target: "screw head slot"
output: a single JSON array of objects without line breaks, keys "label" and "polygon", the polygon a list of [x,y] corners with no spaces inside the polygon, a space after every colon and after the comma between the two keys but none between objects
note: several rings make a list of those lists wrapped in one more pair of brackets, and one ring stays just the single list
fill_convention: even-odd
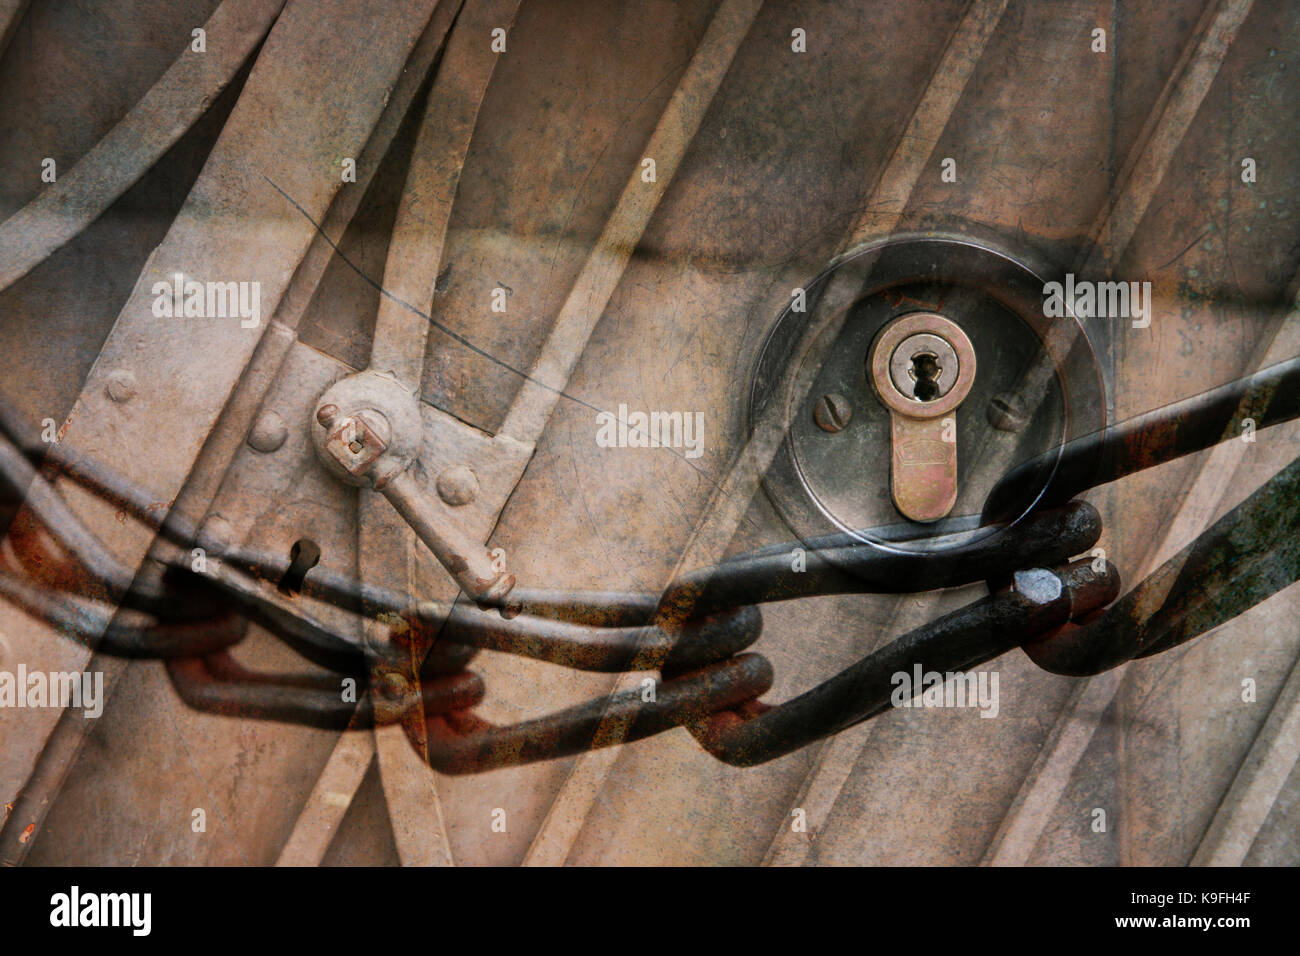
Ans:
[{"label": "screw head slot", "polygon": [[819,428],[829,433],[836,433],[842,431],[848,424],[852,417],[852,407],[844,396],[837,393],[829,393],[820,399],[814,409],[814,419]]}]

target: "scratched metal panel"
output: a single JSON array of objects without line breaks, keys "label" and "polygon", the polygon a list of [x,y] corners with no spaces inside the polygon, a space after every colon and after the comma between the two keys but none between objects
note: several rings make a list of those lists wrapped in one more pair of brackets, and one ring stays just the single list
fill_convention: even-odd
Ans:
[{"label": "scratched metal panel", "polygon": [[[478,108],[432,292],[431,318],[482,350],[430,333],[420,388],[431,430],[449,416],[487,435],[502,430],[566,303],[626,190],[637,188],[651,133],[701,94],[691,57],[712,42],[735,52],[610,298],[589,304],[595,326],[490,535],[523,586],[659,591],[715,509],[736,511],[730,554],[793,537],[766,495],[729,495],[731,464],[745,446],[749,377],[765,335],[789,297],[849,244],[904,232],[961,234],[1055,270],[1152,282],[1152,325],[1096,322],[1091,326],[1118,419],[1180,399],[1300,352],[1296,306],[1300,158],[1294,150],[1300,22],[1293,5],[1209,0],[1170,5],[1151,0],[892,0],[888,3],[765,3],[749,25],[737,2],[523,2]],[[1189,645],[1127,666],[1119,684],[1049,675],[1016,649],[983,666],[1001,675],[998,718],[967,710],[897,710],[771,763],[743,770],[714,760],[681,728],[610,752],[435,780],[450,855],[457,864],[1186,864],[1211,852],[1234,809],[1269,794],[1237,863],[1300,864],[1294,833],[1299,777],[1288,763],[1252,791],[1252,757],[1273,744],[1294,701],[1298,592],[1293,586]],[[346,734],[188,709],[156,660],[122,664],[104,717],[46,749],[26,791],[0,822],[0,860],[41,864],[272,864],[324,814],[306,858],[328,865],[397,864],[435,809],[400,801],[401,775],[367,753],[348,789],[330,790]],[[243,540],[281,553],[299,536],[322,543],[322,568],[358,573],[359,494],[325,474],[306,439],[315,398],[328,383],[369,363],[386,265],[401,257],[395,220],[432,186],[407,178],[428,100],[448,77],[449,46],[380,144],[354,213],[324,229],[327,264],[313,279],[300,267],[286,298],[303,297],[294,344],[262,407],[280,413],[292,437],[268,454],[243,446],[213,486],[214,508]],[[70,408],[118,314],[240,96],[246,71],[155,169],[82,235],[0,295],[0,390],[34,423]],[[190,30],[217,5],[123,3],[111,41],[73,4],[24,13],[0,59],[0,90],[20,90],[68,59],[103,61],[112,94],[49,79],[51,108],[19,93],[4,100],[1,215],[32,199],[52,126],[70,130],[54,155],[77,158],[154,83]],[[1289,423],[1232,446],[1236,457],[1199,452],[1090,493],[1103,515],[1102,545],[1130,587],[1169,528],[1204,528],[1300,454],[1300,429]],[[987,592],[973,584],[928,596],[846,595],[766,605],[757,649],[775,665],[774,703],[833,675],[912,621],[955,610]],[[487,652],[473,663],[489,690],[477,713],[500,724],[534,718],[609,692],[616,678]],[[702,411],[707,437],[700,458],[598,446],[594,410],[618,407]],[[257,626],[235,656],[248,667],[325,675]],[[422,597],[441,594],[447,578],[427,551],[394,540],[392,557]],[[440,2],[454,41],[484,4]],[[854,465],[864,482],[888,482],[886,453]],[[42,44],[38,26],[64,22],[67,42]],[[1057,735],[1083,727],[1077,754]],[[206,833],[191,829],[193,809],[206,809]],[[1242,182],[1243,158],[1254,159],[1257,181]]]}]

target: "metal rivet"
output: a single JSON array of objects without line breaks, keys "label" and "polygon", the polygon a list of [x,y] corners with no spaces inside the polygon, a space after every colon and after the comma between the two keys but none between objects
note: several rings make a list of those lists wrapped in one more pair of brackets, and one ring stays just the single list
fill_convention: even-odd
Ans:
[{"label": "metal rivet", "polygon": [[391,641],[391,628],[385,621],[376,619],[368,621],[364,630],[364,640],[370,650],[381,658],[388,658],[393,652]]},{"label": "metal rivet", "polygon": [[986,410],[987,419],[992,426],[1000,430],[1012,432],[1021,430],[1028,422],[1028,414],[1020,397],[1014,393],[1004,392],[991,399]]},{"label": "metal rivet", "polygon": [[225,553],[234,537],[234,528],[230,521],[221,515],[213,513],[204,520],[200,528],[196,543],[211,555],[219,557]]},{"label": "metal rivet", "polygon": [[410,682],[407,677],[397,672],[387,671],[382,674],[382,679],[378,686],[381,693],[390,698],[398,698],[404,696],[410,691]]},{"label": "metal rivet", "polygon": [[128,370],[116,370],[109,375],[106,386],[106,393],[111,400],[118,403],[126,403],[136,395],[136,377]]},{"label": "metal rivet", "polygon": [[852,415],[852,409],[846,398],[837,393],[829,393],[818,400],[814,408],[814,419],[817,425],[825,431],[832,433],[839,432],[845,428],[851,419]]},{"label": "metal rivet", "polygon": [[337,405],[333,404],[327,404],[322,406],[317,411],[316,418],[319,424],[325,428],[329,428],[340,412]]},{"label": "metal rivet", "polygon": [[456,465],[445,469],[439,475],[436,482],[438,494],[445,503],[454,506],[461,506],[469,503],[477,496],[479,489],[477,477],[471,469],[463,465]]},{"label": "metal rivet", "polygon": [[275,411],[267,411],[260,416],[248,435],[248,443],[254,450],[264,453],[270,453],[275,451],[283,445],[287,437],[287,426],[283,419]]}]

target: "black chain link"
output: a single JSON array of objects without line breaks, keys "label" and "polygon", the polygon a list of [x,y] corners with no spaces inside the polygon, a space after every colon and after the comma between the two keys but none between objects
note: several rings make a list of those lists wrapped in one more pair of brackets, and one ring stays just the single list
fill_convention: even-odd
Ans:
[{"label": "black chain link", "polygon": [[[1067,445],[1035,510],[1011,526],[997,520],[1044,462],[1014,468],[990,495],[981,528],[912,551],[876,548],[849,534],[767,547],[685,575],[659,595],[517,589],[517,615],[509,618],[466,602],[430,603],[317,566],[302,578],[297,596],[278,591],[291,560],[248,548],[229,550],[197,568],[189,556],[200,535],[173,513],[160,519],[147,495],[121,477],[60,447],[23,439],[16,417],[0,404],[0,499],[9,531],[0,560],[0,595],[67,635],[109,655],[163,659],[179,696],[197,710],[340,729],[373,726],[382,699],[413,693],[371,644],[348,636],[380,620],[417,659],[430,765],[446,773],[464,773],[565,756],[686,726],[712,755],[732,764],[751,765],[778,757],[890,709],[891,677],[923,661],[928,670],[963,671],[1020,646],[1039,665],[1058,674],[1086,675],[1177,646],[1242,613],[1300,577],[1300,458],[1287,467],[1119,601],[1119,574],[1107,562],[1084,557],[1103,530],[1095,507],[1072,498],[1095,486],[1236,437],[1245,411],[1260,429],[1300,416],[1300,362],[1300,357]],[[990,595],[899,637],[813,689],[775,707],[758,702],[772,685],[772,667],[762,655],[745,652],[762,633],[761,604],[827,594],[917,592],[983,581],[990,581]],[[660,671],[663,677],[541,718],[505,727],[490,725],[470,712],[486,693],[481,679],[464,667],[481,648],[581,669],[613,673]],[[64,475],[158,532],[173,551],[160,575],[132,574],[81,523],[53,486]],[[228,652],[246,636],[254,622],[331,674],[265,675],[243,668]],[[325,624],[310,602],[329,604],[358,618],[350,632]],[[805,549],[806,569],[793,572],[789,557],[794,547]]]}]

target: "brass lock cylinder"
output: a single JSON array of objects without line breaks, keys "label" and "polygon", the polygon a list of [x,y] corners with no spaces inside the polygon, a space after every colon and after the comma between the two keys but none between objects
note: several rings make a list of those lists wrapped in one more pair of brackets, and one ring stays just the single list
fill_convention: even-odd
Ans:
[{"label": "brass lock cylinder", "polygon": [[957,433],[954,413],[970,392],[976,372],[976,356],[969,338],[956,323],[934,312],[918,312],[901,316],[883,329],[872,346],[867,364],[869,377],[880,401],[889,409],[891,417],[891,494],[898,511],[913,521],[925,523],[939,520],[949,514],[957,498]]}]

